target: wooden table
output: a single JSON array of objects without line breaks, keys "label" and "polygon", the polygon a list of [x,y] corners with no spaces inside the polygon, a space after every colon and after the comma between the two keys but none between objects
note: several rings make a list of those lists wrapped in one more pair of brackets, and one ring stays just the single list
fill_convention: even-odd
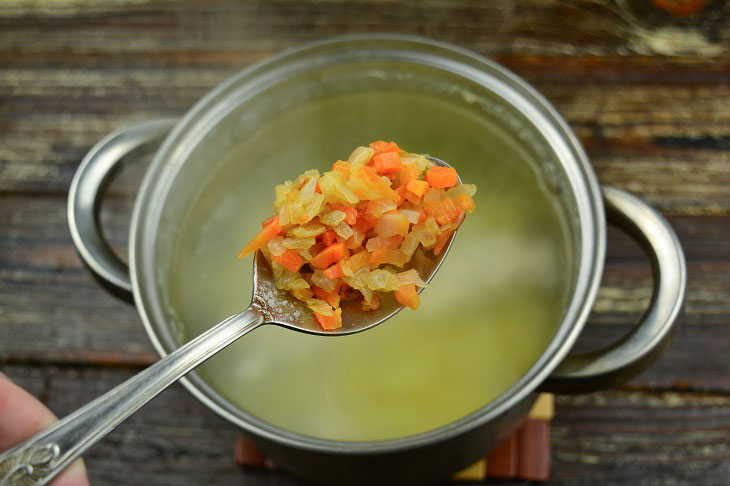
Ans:
[{"label": "wooden table", "polygon": [[[69,237],[66,224],[66,199],[71,177],[88,148],[107,133],[132,121],[183,114],[199,97],[244,66],[302,42],[349,32],[397,31],[447,40],[491,57],[531,82],[557,107],[583,141],[600,181],[632,191],[659,209],[676,229],[686,252],[689,279],[685,312],[671,348],[652,368],[619,389],[582,396],[559,396],[552,434],[554,484],[727,483],[730,479],[730,120],[730,25],[724,0],[694,0],[670,13],[672,0],[517,1],[435,0],[418,2],[317,0],[167,2],[83,0],[44,2],[13,0],[0,3],[0,362],[2,370],[46,403],[62,416],[157,360],[134,308],[105,293],[82,266]],[[242,471],[231,463],[235,429],[202,406],[180,386],[174,386],[85,455],[93,484],[299,484],[286,473]],[[645,258],[635,243],[612,231],[603,285],[581,347],[594,348],[630,330],[648,303],[651,278]],[[111,188],[101,215],[111,243],[124,252],[130,203],[142,169],[128,171]]]}]

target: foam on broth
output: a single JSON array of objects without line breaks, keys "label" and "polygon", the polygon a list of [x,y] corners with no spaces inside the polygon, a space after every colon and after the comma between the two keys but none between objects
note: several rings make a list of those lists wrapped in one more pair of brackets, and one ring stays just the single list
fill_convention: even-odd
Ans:
[{"label": "foam on broth", "polygon": [[418,93],[376,91],[306,103],[258,129],[236,147],[219,171],[204,186],[181,225],[170,277],[170,300],[186,340],[195,336],[227,316],[248,306],[251,297],[252,259],[236,260],[237,252],[260,227],[260,221],[270,215],[274,185],[313,167],[326,171],[333,160],[347,157],[354,146],[378,139],[395,140],[408,151],[431,153],[457,167],[463,181],[477,184],[477,211],[466,219],[441,270],[421,296],[419,311],[405,310],[377,328],[352,336],[331,338],[311,336],[269,325],[251,333],[205,363],[198,371],[221,394],[241,408],[263,420],[290,431],[334,440],[383,440],[420,433],[452,422],[483,406],[518,380],[538,358],[556,331],[569,290],[572,250],[559,202],[540,185],[534,163],[508,134],[468,109]]}]

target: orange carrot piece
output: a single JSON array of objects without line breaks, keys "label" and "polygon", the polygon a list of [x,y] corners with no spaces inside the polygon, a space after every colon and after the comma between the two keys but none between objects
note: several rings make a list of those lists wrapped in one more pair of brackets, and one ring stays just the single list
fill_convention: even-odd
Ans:
[{"label": "orange carrot piece", "polygon": [[323,300],[333,307],[338,309],[340,302],[341,298],[337,290],[329,292],[325,290],[313,285],[311,288],[315,297],[319,299]]},{"label": "orange carrot piece", "polygon": [[375,155],[378,155],[382,153],[390,153],[394,152],[397,153],[401,150],[395,142],[376,141],[369,144],[369,146],[375,150]]},{"label": "orange carrot piece", "polygon": [[412,193],[420,197],[424,195],[429,188],[429,183],[425,181],[419,180],[411,180],[406,186],[407,190]]},{"label": "orange carrot piece", "polygon": [[[333,280],[344,277],[344,273],[340,262],[338,262],[325,269],[323,273],[331,280]],[[337,307],[334,304],[333,307]]]},{"label": "orange carrot piece", "polygon": [[415,284],[407,284],[401,286],[399,290],[394,291],[394,295],[396,299],[400,304],[408,307],[416,311],[420,303],[420,298],[416,289]]},{"label": "orange carrot piece", "polygon": [[336,239],[336,232],[333,230],[328,230],[323,233],[322,234],[322,241],[328,246],[332,244]]},{"label": "orange carrot piece", "polygon": [[399,197],[399,201],[397,202],[397,206],[399,206],[404,203],[407,199],[408,193],[406,186],[400,186],[395,190]]},{"label": "orange carrot piece", "polygon": [[341,317],[342,309],[337,307],[333,316],[325,316],[321,314],[314,312],[313,313],[316,319],[324,330],[334,330],[342,327],[342,321]]},{"label": "orange carrot piece", "polygon": [[280,234],[283,228],[279,224],[279,218],[277,214],[263,229],[263,230],[252,239],[238,254],[238,258],[243,258],[259,249],[268,243],[268,241]]},{"label": "orange carrot piece", "polygon": [[366,210],[359,210],[357,216],[356,222],[353,226],[353,229],[356,229],[364,233],[373,228],[376,222],[376,220],[372,218],[368,215]]},{"label": "orange carrot piece", "polygon": [[288,249],[281,254],[277,256],[272,254],[272,259],[285,267],[292,272],[298,272],[304,263],[304,259],[295,250]]},{"label": "orange carrot piece", "polygon": [[401,171],[403,165],[397,152],[386,152],[374,156],[373,158],[376,171],[382,175],[387,175],[394,174]]},{"label": "orange carrot piece", "polygon": [[370,254],[370,264],[373,265],[390,264],[401,267],[407,263],[411,259],[399,249],[381,249],[375,251]]},{"label": "orange carrot piece", "polygon": [[263,228],[264,228],[270,224],[273,221],[278,218],[278,215],[276,215],[269,218],[268,218],[261,223],[262,227]]},{"label": "orange carrot piece", "polygon": [[433,216],[440,225],[447,224],[457,219],[462,212],[454,203],[452,199],[448,197],[434,202],[430,204],[425,208],[428,215]]},{"label": "orange carrot piece", "polygon": [[436,236],[436,242],[433,248],[433,252],[436,256],[440,254],[445,245],[454,231],[446,233],[442,233]]},{"label": "orange carrot piece", "polygon": [[428,169],[426,173],[426,179],[430,186],[436,188],[447,188],[455,186],[458,182],[458,176],[456,170],[450,167],[435,166]]},{"label": "orange carrot piece", "polygon": [[351,165],[349,162],[339,160],[332,164],[332,170],[341,173],[347,180],[350,177]]},{"label": "orange carrot piece", "polygon": [[328,246],[317,254],[310,262],[310,264],[317,268],[324,270],[347,255],[348,251],[346,248],[345,243],[339,241]]},{"label": "orange carrot piece", "polygon": [[421,205],[422,199],[421,197],[409,191],[406,191],[405,196],[405,200],[419,206]]}]

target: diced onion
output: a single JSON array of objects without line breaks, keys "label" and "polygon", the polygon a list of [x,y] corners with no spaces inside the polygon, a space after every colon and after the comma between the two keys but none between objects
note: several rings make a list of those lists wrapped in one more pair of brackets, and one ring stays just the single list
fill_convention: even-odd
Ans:
[{"label": "diced onion", "polygon": [[308,308],[317,313],[326,316],[330,316],[334,315],[334,310],[328,303],[323,300],[318,299],[314,298],[309,298],[306,302]]},{"label": "diced onion", "polygon": [[346,213],[338,210],[334,210],[320,217],[320,221],[326,225],[335,227],[336,226],[343,222],[346,217]]},{"label": "diced onion", "polygon": [[337,235],[347,240],[349,238],[354,234],[353,230],[346,222],[342,221],[335,227],[335,231]]},{"label": "diced onion", "polygon": [[311,248],[315,243],[315,237],[299,238],[295,237],[282,238],[282,246],[289,249],[301,249],[305,250]]},{"label": "diced onion", "polygon": [[279,237],[274,237],[269,241],[267,245],[269,250],[273,256],[278,256],[284,253],[287,249],[283,243],[285,238]]}]

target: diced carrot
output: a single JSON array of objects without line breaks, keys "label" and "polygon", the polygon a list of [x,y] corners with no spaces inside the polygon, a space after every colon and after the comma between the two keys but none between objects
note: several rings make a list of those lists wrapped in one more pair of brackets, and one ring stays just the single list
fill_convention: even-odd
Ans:
[{"label": "diced carrot", "polygon": [[408,191],[420,197],[424,195],[429,188],[429,183],[425,181],[419,180],[413,180],[408,183],[406,187]]},{"label": "diced carrot", "polygon": [[443,225],[452,222],[461,214],[461,210],[455,205],[452,199],[447,197],[443,199],[435,201],[427,206],[425,208],[428,215],[433,216],[439,224]]},{"label": "diced carrot", "polygon": [[409,182],[413,181],[418,179],[419,172],[418,167],[415,163],[408,163],[403,165],[403,167],[399,173],[400,181],[400,186],[407,186]]},{"label": "diced carrot", "polygon": [[391,240],[392,248],[398,248],[403,242],[405,238],[403,235],[398,234],[391,237]]},{"label": "diced carrot", "polygon": [[396,249],[382,249],[374,251],[370,255],[370,265],[392,264],[401,267],[411,259],[400,250]]},{"label": "diced carrot", "polygon": [[268,218],[262,222],[262,228],[264,228],[270,224],[273,220],[278,218],[278,215],[276,215],[269,218]]},{"label": "diced carrot", "polygon": [[426,179],[430,186],[437,188],[447,188],[455,186],[458,182],[458,176],[456,170],[450,167],[435,166],[428,169],[426,173]]},{"label": "diced carrot", "polygon": [[279,218],[277,214],[263,229],[263,230],[252,239],[238,254],[238,258],[243,258],[259,249],[268,243],[269,240],[280,234],[283,228],[279,224]]},{"label": "diced carrot", "polygon": [[[319,241],[309,248],[309,251],[310,255],[315,255],[325,248],[328,245],[325,245],[323,241]],[[321,235],[318,235],[317,238],[321,238]]]},{"label": "diced carrot", "polygon": [[341,317],[342,309],[337,307],[333,316],[325,316],[321,314],[315,312],[313,313],[316,319],[324,330],[334,330],[342,327],[342,321]]},{"label": "diced carrot", "polygon": [[369,144],[369,146],[375,150],[375,155],[378,155],[382,153],[388,153],[393,152],[397,153],[401,150],[395,142],[376,141]]},{"label": "diced carrot", "polygon": [[399,206],[405,202],[406,202],[408,194],[406,187],[401,185],[395,190],[396,192],[399,196],[399,200],[397,204]]},{"label": "diced carrot", "polygon": [[288,249],[279,255],[272,255],[272,259],[285,267],[292,272],[298,272],[304,263],[304,259],[296,251]]},{"label": "diced carrot", "polygon": [[409,202],[417,205],[421,205],[422,199],[421,197],[409,191],[406,191],[405,196],[405,200]]},{"label": "diced carrot", "polygon": [[394,174],[401,171],[403,165],[397,152],[386,152],[374,156],[373,158],[376,171],[381,175]]},{"label": "diced carrot", "polygon": [[436,242],[433,248],[434,255],[439,255],[447,242],[448,242],[449,238],[453,233],[453,231],[446,233],[441,233],[436,236]]},{"label": "diced carrot", "polygon": [[321,194],[321,189],[318,182],[317,181],[315,188],[315,193],[317,193]]},{"label": "diced carrot", "polygon": [[350,177],[351,165],[349,162],[339,160],[333,163],[332,170],[341,173],[347,180]]},{"label": "diced carrot", "polygon": [[344,242],[339,242],[339,241],[328,246],[317,254],[310,262],[310,264],[317,268],[324,270],[347,255],[348,251]]},{"label": "diced carrot", "polygon": [[[336,280],[334,279],[342,278],[344,275],[340,262],[338,262],[325,269],[324,272],[325,276],[331,280]],[[334,304],[333,307],[337,307]]]},{"label": "diced carrot", "polygon": [[336,239],[336,232],[333,230],[326,230],[322,235],[322,241],[328,246],[332,244]]},{"label": "diced carrot", "polygon": [[476,206],[472,198],[467,194],[461,194],[453,198],[452,198],[455,205],[460,209],[465,212],[471,213],[475,210]]},{"label": "diced carrot", "polygon": [[350,206],[346,208],[345,213],[346,213],[345,222],[349,225],[353,225],[356,223],[357,219],[358,211],[355,207]]},{"label": "diced carrot", "polygon": [[323,300],[333,307],[338,309],[340,302],[341,298],[339,294],[338,290],[330,292],[313,285],[311,288],[314,296],[319,299]]},{"label": "diced carrot", "polygon": [[346,259],[343,264],[352,272],[354,272],[361,268],[370,265],[371,256],[369,252],[365,251],[360,252],[355,254]]},{"label": "diced carrot", "polygon": [[353,228],[365,233],[374,227],[376,220],[372,218],[368,215],[366,211],[360,210],[362,211],[358,211],[356,222],[353,226]]},{"label": "diced carrot", "polygon": [[400,289],[395,291],[394,295],[396,299],[400,304],[408,307],[416,311],[420,303],[420,298],[416,289],[415,284],[407,284],[401,286]]}]

